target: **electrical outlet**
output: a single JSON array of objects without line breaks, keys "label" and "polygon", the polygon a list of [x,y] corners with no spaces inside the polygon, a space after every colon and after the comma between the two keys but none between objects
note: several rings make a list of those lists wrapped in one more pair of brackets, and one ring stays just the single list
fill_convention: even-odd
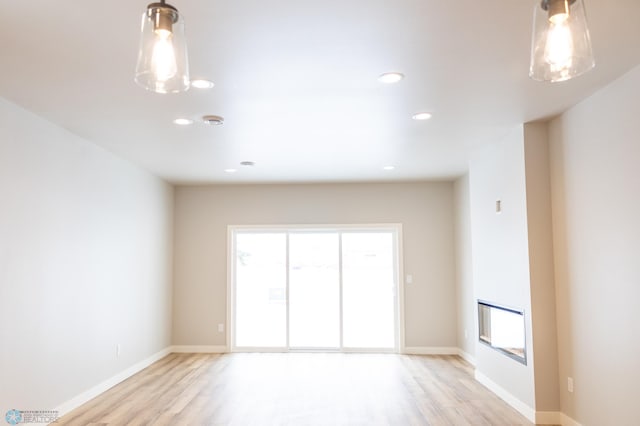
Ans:
[{"label": "electrical outlet", "polygon": [[219,324],[218,325],[218,332],[223,333],[224,331],[224,325],[225,324],[221,323]]},{"label": "electrical outlet", "polygon": [[573,378],[569,377],[568,376],[567,383],[567,388],[568,392],[573,393],[574,389],[574,385]]},{"label": "electrical outlet", "polygon": [[121,346],[122,345],[118,344],[116,346],[116,357],[119,358],[121,353]]}]

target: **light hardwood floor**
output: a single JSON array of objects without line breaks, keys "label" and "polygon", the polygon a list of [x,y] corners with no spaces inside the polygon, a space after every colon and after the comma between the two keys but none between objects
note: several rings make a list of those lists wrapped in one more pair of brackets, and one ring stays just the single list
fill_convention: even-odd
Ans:
[{"label": "light hardwood floor", "polygon": [[416,356],[385,354],[292,353],[276,354],[236,354],[219,355],[207,354],[172,354],[161,360],[60,419],[58,425],[200,425],[392,425],[532,425],[526,419],[472,378],[472,366],[457,356]]}]

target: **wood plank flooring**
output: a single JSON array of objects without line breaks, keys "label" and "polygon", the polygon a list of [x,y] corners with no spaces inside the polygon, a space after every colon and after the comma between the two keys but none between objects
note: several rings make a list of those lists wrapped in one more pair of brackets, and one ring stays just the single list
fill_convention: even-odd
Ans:
[{"label": "wood plank flooring", "polygon": [[230,354],[171,354],[60,419],[58,425],[291,425],[299,426],[310,425],[455,425],[532,425],[525,418],[473,379],[471,366],[458,356],[415,356],[387,354],[289,353]]}]

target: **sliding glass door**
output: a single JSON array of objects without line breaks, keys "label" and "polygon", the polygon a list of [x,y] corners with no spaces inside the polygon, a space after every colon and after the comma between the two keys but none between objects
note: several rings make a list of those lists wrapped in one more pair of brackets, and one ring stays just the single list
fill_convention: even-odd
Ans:
[{"label": "sliding glass door", "polygon": [[287,243],[286,234],[280,233],[238,233],[235,239],[235,273],[236,277],[235,296],[237,302],[235,306],[235,345],[239,347],[253,347],[274,348],[285,347],[287,343],[287,336],[286,327],[287,323],[286,288],[287,279],[286,268],[287,260],[286,251]]},{"label": "sliding glass door", "polygon": [[395,344],[395,276],[393,234],[388,232],[342,233],[342,277],[343,299],[343,346],[347,348],[393,348]]},{"label": "sliding glass door", "polygon": [[325,348],[340,349],[340,282],[338,233],[290,233],[289,238],[289,347],[301,349]]},{"label": "sliding glass door", "polygon": [[398,324],[397,282],[398,270],[398,228],[386,228],[308,229],[298,227],[287,229],[233,229],[231,233],[232,301],[232,349],[261,350],[393,350],[397,348]]}]

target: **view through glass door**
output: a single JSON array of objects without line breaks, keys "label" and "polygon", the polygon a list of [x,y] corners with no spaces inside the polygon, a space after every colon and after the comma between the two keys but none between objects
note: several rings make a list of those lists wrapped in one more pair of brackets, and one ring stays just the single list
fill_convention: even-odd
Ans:
[{"label": "view through glass door", "polygon": [[340,349],[340,300],[339,233],[304,233],[289,233],[289,347],[301,349],[325,348]]},{"label": "view through glass door", "polygon": [[242,350],[370,350],[391,351],[397,348],[398,328],[397,278],[398,274],[398,228],[350,228],[344,229],[233,229],[231,235],[232,289],[232,348]]}]

